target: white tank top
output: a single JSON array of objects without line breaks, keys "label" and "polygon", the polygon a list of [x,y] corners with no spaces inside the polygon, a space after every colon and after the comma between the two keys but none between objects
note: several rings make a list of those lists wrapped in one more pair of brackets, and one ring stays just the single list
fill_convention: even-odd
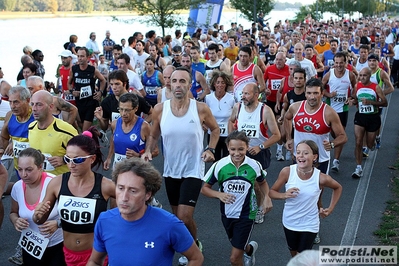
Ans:
[{"label": "white tank top", "polygon": [[317,204],[321,191],[319,183],[320,174],[320,170],[315,168],[312,176],[307,180],[300,179],[297,173],[297,165],[295,164],[290,166],[290,171],[289,178],[285,186],[286,191],[293,187],[299,188],[299,192],[297,196],[298,197],[286,199],[284,207],[282,220],[284,227],[293,231],[306,232],[319,233],[319,212]]},{"label": "white tank top", "polygon": [[[39,198],[36,204],[32,205],[28,205],[25,200],[24,191],[24,185],[22,179],[15,183],[12,189],[11,196],[18,204],[19,208],[19,217],[27,219],[29,223],[29,228],[39,233],[41,233],[37,224],[33,222],[32,218],[35,208],[38,203],[43,201],[46,191],[48,184],[51,180],[52,175],[44,172],[42,175],[41,193]],[[59,228],[50,236],[48,247],[56,245],[63,241],[63,233],[61,228]],[[59,216],[58,213],[57,208],[53,208],[47,220],[59,220]],[[58,204],[56,202],[55,206]]]},{"label": "white tank top", "polygon": [[356,69],[359,73],[363,68],[368,67],[368,61],[367,59],[364,63],[360,63],[360,60],[358,60],[358,61],[355,68],[356,68]]},{"label": "white tank top", "polygon": [[345,73],[341,78],[337,78],[333,69],[331,69],[330,73],[330,77],[328,82],[330,89],[330,93],[334,92],[338,93],[333,97],[328,100],[330,100],[329,105],[338,113],[344,112],[348,111],[348,105],[346,104],[345,103],[348,98],[350,92],[351,84],[349,76],[349,70],[347,69],[346,68]]},{"label": "white tank top", "polygon": [[[226,93],[222,99],[220,100],[217,99],[214,92],[211,92],[211,93],[205,96],[205,100],[204,101],[209,107],[219,126],[220,130],[220,137],[227,137],[228,133],[228,127],[229,119],[231,115],[235,102],[234,97],[230,94]],[[208,130],[209,135],[210,134],[210,130]]]},{"label": "white tank top", "polygon": [[201,156],[203,151],[203,146],[204,132],[198,115],[197,104],[195,100],[190,99],[190,104],[186,114],[181,117],[176,117],[172,112],[170,104],[171,100],[168,100],[163,103],[163,110],[160,125],[163,143],[164,165],[163,177],[170,177],[179,179],[185,177],[190,177],[202,179],[204,175],[205,168],[205,164],[202,160]]},{"label": "white tank top", "polygon": [[266,127],[262,126],[262,115],[261,113],[263,109],[262,108],[263,103],[259,102],[257,107],[254,111],[250,113],[245,110],[245,106],[242,102],[239,112],[237,120],[237,129],[240,131],[245,131],[248,138],[250,138],[249,147],[254,147],[264,143],[268,139]]},{"label": "white tank top", "polygon": [[166,91],[167,89],[165,86],[163,89],[162,87],[161,94],[162,97],[161,98],[161,103],[166,102],[164,101],[169,100],[166,95]]}]

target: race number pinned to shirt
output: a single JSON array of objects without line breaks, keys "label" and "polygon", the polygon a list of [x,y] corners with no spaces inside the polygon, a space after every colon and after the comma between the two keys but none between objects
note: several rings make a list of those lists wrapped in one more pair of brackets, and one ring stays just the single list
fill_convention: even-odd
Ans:
[{"label": "race number pinned to shirt", "polygon": [[157,87],[147,86],[145,86],[145,90],[148,95],[156,95],[157,93]]},{"label": "race number pinned to shirt", "polygon": [[247,137],[252,138],[259,138],[259,133],[260,127],[259,129],[259,124],[248,122],[250,123],[246,123],[242,124],[241,128],[240,130],[244,131],[246,133]]},{"label": "race number pinned to shirt", "polygon": [[92,90],[90,86],[83,86],[85,87],[81,87],[80,92],[80,97],[81,99],[90,97],[91,95],[92,97]]},{"label": "race number pinned to shirt", "polygon": [[374,113],[374,107],[373,105],[369,105],[363,104],[360,100],[359,102],[359,113],[366,114],[370,114]]},{"label": "race number pinned to shirt", "polygon": [[68,101],[74,101],[75,99],[75,98],[72,93],[67,93],[65,96],[65,100]]},{"label": "race number pinned to shirt", "polygon": [[281,79],[272,79],[271,82],[271,89],[274,90],[279,90],[281,87]]},{"label": "race number pinned to shirt", "polygon": [[13,149],[14,157],[18,158],[19,157],[19,153],[23,150],[30,147],[30,146],[29,142],[23,142],[15,140],[13,140]]},{"label": "race number pinned to shirt", "polygon": [[91,199],[78,197],[61,195],[59,199],[58,208],[59,214],[61,219],[69,223],[76,224],[92,224],[94,220],[96,203],[96,199]]},{"label": "race number pinned to shirt", "polygon": [[337,95],[333,97],[333,101],[339,103],[345,103],[347,99],[347,94],[345,93],[337,93]]},{"label": "race number pinned to shirt", "polygon": [[43,167],[44,171],[51,171],[55,170],[54,166],[48,161],[48,157],[49,158],[53,156],[51,154],[43,153],[43,154],[45,157],[45,159],[43,163]]},{"label": "race number pinned to shirt", "polygon": [[18,244],[30,255],[34,257],[39,260],[41,259],[44,253],[49,242],[49,239],[37,232],[36,232],[29,228],[25,228],[27,229],[22,230],[20,238]]},{"label": "race number pinned to shirt", "polygon": [[218,125],[220,129],[220,136],[224,136],[223,137],[227,136],[227,131],[228,131],[227,127],[227,123],[225,122],[218,122]]}]

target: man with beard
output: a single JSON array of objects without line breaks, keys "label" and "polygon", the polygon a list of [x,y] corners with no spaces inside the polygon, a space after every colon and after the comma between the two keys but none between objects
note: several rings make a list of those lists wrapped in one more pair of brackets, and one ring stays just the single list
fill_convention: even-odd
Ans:
[{"label": "man with beard", "polygon": [[[259,89],[255,83],[248,83],[243,87],[241,102],[236,103],[230,117],[229,132],[236,130],[241,131],[245,131],[246,135],[250,138],[249,147],[247,152],[247,156],[258,161],[262,165],[262,169],[265,170],[269,167],[271,154],[270,147],[279,140],[281,136],[273,112],[270,107],[269,107],[258,100],[259,94]],[[269,199],[259,191],[256,187],[257,199],[258,207],[267,205],[272,203],[265,203],[262,201]],[[262,223],[265,209],[259,208],[255,221],[255,223]],[[269,138],[267,134],[268,129],[271,134]]]}]

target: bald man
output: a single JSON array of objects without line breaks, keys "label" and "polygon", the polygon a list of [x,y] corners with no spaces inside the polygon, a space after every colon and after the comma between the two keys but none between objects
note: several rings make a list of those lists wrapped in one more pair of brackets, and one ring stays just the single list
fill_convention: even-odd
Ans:
[{"label": "bald man", "polygon": [[313,77],[317,77],[317,73],[315,68],[313,62],[308,59],[307,60],[304,56],[304,47],[302,43],[296,43],[294,47],[294,57],[286,61],[286,64],[289,65],[291,61],[295,60],[300,62],[302,68],[305,69],[306,73],[306,79],[308,80]]},{"label": "bald man", "polygon": [[70,139],[78,134],[77,130],[69,124],[53,116],[52,111],[54,107],[53,96],[48,92],[44,90],[40,90],[33,94],[30,101],[33,115],[35,120],[29,126],[29,131],[28,136],[30,147],[40,150],[46,158],[43,167],[44,171],[57,175],[59,175],[69,171],[67,166],[64,162],[63,157],[65,155],[67,143]]},{"label": "bald man", "polygon": [[[72,125],[77,125],[76,121],[78,113],[78,110],[76,106],[58,96],[53,96],[53,107],[52,114],[57,118],[61,119],[66,122]],[[31,95],[38,91],[44,90],[45,88],[44,81],[41,77],[37,76],[32,76],[28,78],[26,83]]]}]

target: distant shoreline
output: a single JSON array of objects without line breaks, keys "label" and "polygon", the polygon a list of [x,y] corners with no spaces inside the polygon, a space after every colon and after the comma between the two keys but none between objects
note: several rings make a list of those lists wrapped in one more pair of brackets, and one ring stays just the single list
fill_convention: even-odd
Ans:
[{"label": "distant shoreline", "polygon": [[[138,16],[137,12],[129,11],[94,11],[90,13],[83,13],[78,11],[64,12],[58,12],[54,14],[50,12],[16,12],[0,11],[0,20],[14,19],[45,18],[62,18],[81,17],[116,16]],[[234,13],[238,10],[229,8],[223,7],[223,13]],[[175,14],[188,14],[190,10],[177,10]],[[283,10],[271,10],[274,11],[285,11]]]}]

